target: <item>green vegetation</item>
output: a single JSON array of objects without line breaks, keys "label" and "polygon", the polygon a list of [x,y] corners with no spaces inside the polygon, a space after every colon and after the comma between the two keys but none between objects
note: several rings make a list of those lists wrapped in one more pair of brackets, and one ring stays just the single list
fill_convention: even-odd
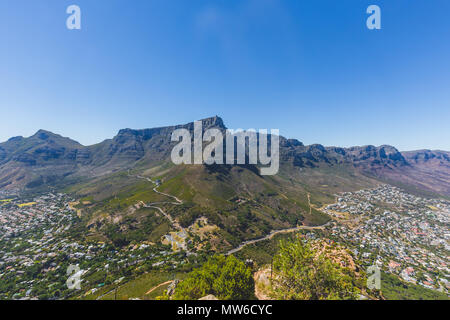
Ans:
[{"label": "green vegetation", "polygon": [[[163,283],[176,279],[182,279],[185,277],[185,273],[179,272],[174,272],[151,270],[149,272],[139,276],[129,282],[117,285],[111,285],[98,292],[94,295],[90,295],[85,299],[94,299],[100,296],[102,300],[110,300],[114,299],[121,300],[126,300],[136,298],[147,300],[154,299],[158,296],[163,295],[169,284],[158,286]],[[152,291],[156,286],[157,288]]]},{"label": "green vegetation", "polygon": [[169,232],[170,226],[166,219],[160,216],[155,216],[154,209],[146,208],[140,208],[134,212],[134,214],[130,216],[126,216],[117,224],[108,224],[101,229],[110,241],[117,247],[122,247],[132,243],[138,243],[145,241],[158,242],[163,235]]},{"label": "green vegetation", "polygon": [[[174,199],[152,191],[155,185],[137,176],[145,174],[140,171],[118,172],[75,185],[66,191],[74,194],[80,201],[76,208],[81,214],[83,222],[88,229],[90,238],[114,243],[116,247],[122,247],[132,243],[147,241],[158,243],[163,235],[174,230],[168,221],[155,210],[151,213],[143,211],[142,205],[155,202],[184,228],[189,228],[198,218],[207,217],[208,223],[218,227],[210,244],[202,248],[207,250],[211,249],[216,252],[226,252],[244,241],[260,238],[275,230],[287,229],[300,225],[322,225],[330,219],[327,215],[308,205],[305,190],[281,178],[259,176],[256,168],[245,166],[219,166],[177,166],[152,169],[150,173],[153,180],[161,180],[162,184],[158,187],[159,191],[176,196],[184,202],[180,205],[172,204]],[[197,246],[199,241],[192,243],[192,247]]]},{"label": "green vegetation", "polygon": [[449,297],[444,293],[433,290],[428,289],[421,286],[408,283],[401,281],[397,276],[390,274],[386,273],[382,273],[381,278],[381,282],[382,286],[381,288],[382,294],[386,300],[449,300]]},{"label": "green vegetation", "polygon": [[276,235],[272,238],[252,244],[247,245],[241,250],[234,254],[237,258],[244,261],[247,259],[253,260],[259,266],[271,264],[273,258],[279,250],[279,246],[282,240],[290,241],[294,241],[299,234],[305,234],[310,231],[304,230],[300,230],[295,232],[289,233],[281,233]]},{"label": "green vegetation", "polygon": [[345,269],[322,254],[318,254],[309,245],[298,238],[295,242],[282,242],[280,245],[280,251],[274,258],[273,266],[275,275],[273,280],[274,284],[274,294],[278,299],[291,300],[317,300],[328,299],[332,300],[343,299],[357,299],[359,291],[355,284],[356,280],[354,274],[349,270]]},{"label": "green vegetation", "polygon": [[217,298],[225,300],[252,299],[254,295],[254,282],[251,269],[241,261],[232,256],[225,257],[223,256],[215,256],[210,259],[200,268],[196,269],[188,274],[187,278],[177,287],[173,298],[181,300],[196,300],[209,294],[215,295]]}]

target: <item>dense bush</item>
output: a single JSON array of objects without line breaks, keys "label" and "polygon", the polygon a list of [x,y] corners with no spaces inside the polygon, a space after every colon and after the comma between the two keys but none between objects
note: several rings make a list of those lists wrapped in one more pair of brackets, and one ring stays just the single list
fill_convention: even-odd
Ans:
[{"label": "dense bush", "polygon": [[189,274],[185,280],[180,283],[175,292],[174,299],[195,300],[210,294],[215,295],[217,298],[225,300],[251,299],[254,295],[254,282],[251,269],[241,261],[232,256],[225,257],[223,256],[215,256],[210,259],[200,268],[196,269]]},{"label": "dense bush", "polygon": [[274,258],[273,264],[275,276],[274,277],[274,293],[278,299],[291,300],[354,299],[358,297],[359,289],[353,284],[356,282],[355,275],[349,270],[332,261],[323,254],[318,255],[309,245],[300,239],[290,242],[281,241],[279,253]]}]

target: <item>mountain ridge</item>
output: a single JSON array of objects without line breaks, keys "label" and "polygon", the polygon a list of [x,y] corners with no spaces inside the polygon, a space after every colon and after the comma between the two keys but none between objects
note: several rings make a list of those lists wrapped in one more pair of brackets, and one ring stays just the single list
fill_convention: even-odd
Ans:
[{"label": "mountain ridge", "polygon": [[[151,164],[166,161],[174,144],[170,139],[171,132],[176,129],[183,128],[193,132],[193,121],[187,124],[143,129],[122,129],[113,137],[93,145],[85,146],[72,139],[41,129],[28,138],[14,137],[0,144],[0,188],[22,188],[38,180],[45,182],[46,177],[53,176],[57,179],[68,177],[94,177],[132,168],[139,164]],[[450,188],[447,184],[450,179],[450,152],[438,150],[421,150],[401,152],[393,146],[387,145],[375,146],[371,145],[348,147],[324,146],[320,144],[304,145],[301,141],[280,136],[280,160],[283,165],[290,165],[296,168],[316,168],[348,165],[367,174],[384,179],[393,176],[402,182],[411,183],[431,191],[450,195]],[[218,128],[223,131],[226,127],[222,118],[218,116],[202,119],[203,129]],[[432,182],[411,181],[411,171],[416,178],[430,180],[433,170],[437,171],[440,186],[434,187]]]}]

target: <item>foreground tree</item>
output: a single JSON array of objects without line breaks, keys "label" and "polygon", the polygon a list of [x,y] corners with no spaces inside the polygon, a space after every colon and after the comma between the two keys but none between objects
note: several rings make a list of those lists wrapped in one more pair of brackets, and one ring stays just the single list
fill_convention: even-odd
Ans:
[{"label": "foreground tree", "polygon": [[205,263],[202,267],[191,272],[186,279],[179,284],[175,291],[173,299],[190,300],[195,300],[205,296],[211,294],[220,299],[227,300],[249,299],[253,297],[254,293],[254,282],[251,269],[241,261],[232,256],[225,257],[223,256],[214,256]]},{"label": "foreground tree", "polygon": [[276,298],[286,300],[354,299],[358,298],[359,290],[354,284],[356,281],[354,273],[350,270],[334,262],[323,253],[319,253],[312,249],[310,245],[303,242],[300,238],[292,242],[281,242],[279,253],[274,257],[273,266],[274,271],[273,282],[273,291]]}]

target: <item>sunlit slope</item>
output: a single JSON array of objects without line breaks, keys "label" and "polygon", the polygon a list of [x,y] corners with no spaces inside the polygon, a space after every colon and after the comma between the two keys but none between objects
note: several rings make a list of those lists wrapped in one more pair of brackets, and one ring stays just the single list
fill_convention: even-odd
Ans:
[{"label": "sunlit slope", "polygon": [[[217,227],[213,241],[218,249],[229,249],[245,240],[261,237],[275,230],[290,228],[299,225],[319,225],[327,222],[329,218],[313,206],[309,206],[305,190],[279,177],[260,176],[257,169],[252,166],[231,166],[219,165],[211,166],[197,165],[163,166],[145,172],[153,181],[160,180],[162,185],[156,187],[158,191],[175,196],[183,202],[179,205],[174,199],[154,191],[155,184],[143,178],[142,172],[130,171],[115,174],[73,186],[66,190],[81,199],[77,208],[81,210],[83,220],[90,233],[106,239],[112,224],[118,226],[116,232],[127,231],[129,226],[119,226],[136,218],[136,214],[142,214],[143,206],[155,203],[171,216],[181,227],[186,228],[193,224],[198,218],[207,217],[209,224]],[[161,223],[166,225],[165,229],[175,230],[174,226],[161,218]],[[137,221],[133,227],[137,230],[147,227]],[[158,215],[158,211],[149,209],[145,212],[150,215]],[[154,172],[150,177],[149,172]]]}]

